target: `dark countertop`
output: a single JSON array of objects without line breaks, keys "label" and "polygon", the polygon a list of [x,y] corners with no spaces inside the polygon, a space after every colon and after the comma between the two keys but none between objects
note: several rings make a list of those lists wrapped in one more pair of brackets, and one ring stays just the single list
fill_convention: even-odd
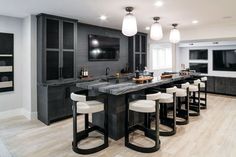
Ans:
[{"label": "dark countertop", "polygon": [[162,79],[155,77],[152,81],[152,82],[141,84],[137,84],[132,81],[127,81],[119,83],[109,82],[98,80],[88,82],[78,83],[77,82],[77,87],[83,88],[84,89],[93,90],[99,92],[105,93],[113,95],[120,95],[124,94],[141,90],[165,84],[170,83],[174,81],[177,81],[185,79],[190,77],[192,76],[181,76],[177,75],[172,78]]}]

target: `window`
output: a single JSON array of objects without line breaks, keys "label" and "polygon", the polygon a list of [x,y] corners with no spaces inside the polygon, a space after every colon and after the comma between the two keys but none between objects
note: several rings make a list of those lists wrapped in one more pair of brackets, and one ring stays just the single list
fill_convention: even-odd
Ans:
[{"label": "window", "polygon": [[172,67],[172,52],[171,47],[166,47],[160,48],[162,47],[156,48],[158,47],[154,47],[151,49],[152,57],[152,68],[153,70],[166,69],[171,69]]}]

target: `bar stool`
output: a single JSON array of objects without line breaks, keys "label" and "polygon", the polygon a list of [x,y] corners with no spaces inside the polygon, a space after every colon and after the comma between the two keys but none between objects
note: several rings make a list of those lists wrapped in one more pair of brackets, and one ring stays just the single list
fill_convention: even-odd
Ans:
[{"label": "bar stool", "polygon": [[[188,98],[190,99],[189,104],[189,111],[192,111],[190,112],[189,112],[189,116],[199,116],[200,114],[200,83],[197,83],[197,85],[193,85],[188,82],[185,83],[181,84],[181,88],[185,89],[189,88],[189,91],[191,96]],[[197,94],[199,96],[196,96],[196,92]]]},{"label": "bar stool", "polygon": [[[160,108],[160,122],[161,124],[166,126],[172,129],[170,130],[172,131],[160,131],[160,135],[163,136],[171,136],[175,134],[176,134],[176,94],[174,91],[173,94],[163,93],[161,93],[161,97],[159,98]],[[172,118],[168,117],[168,109],[167,105],[168,105],[171,104],[172,106],[171,108],[173,112],[173,116]]]},{"label": "bar stool", "polygon": [[[152,130],[142,125],[136,124],[130,127],[129,116],[129,111],[137,112],[146,114],[149,113],[155,113],[156,117],[159,117],[159,104],[158,100],[161,94],[162,93],[157,93],[153,94],[149,94],[145,96],[147,98],[142,100],[137,100],[130,102],[130,99],[128,93],[126,96],[126,102],[125,121],[125,146],[136,151],[146,153],[151,153],[156,151],[160,149],[159,130],[159,118],[156,119],[155,124],[155,130]],[[147,137],[155,141],[155,145],[152,147],[143,147],[132,144],[129,140],[129,134],[135,131],[136,130],[140,130],[144,132],[146,137]]]},{"label": "bar stool", "polygon": [[[87,97],[84,95],[73,93],[71,93],[71,98],[73,101],[73,108],[72,106],[73,112],[73,137],[72,148],[74,152],[81,154],[90,154],[95,153],[104,149],[108,147],[108,127],[107,108],[107,104],[94,100],[86,101],[91,97]],[[88,149],[84,149],[78,148],[78,143],[82,140],[88,137],[90,132],[95,131],[95,130],[100,132],[100,133],[104,135],[104,142],[102,145],[92,148]],[[104,124],[104,128],[90,124],[89,126],[89,122],[88,115],[92,113],[100,112],[103,111],[105,112]],[[85,118],[85,130],[78,132],[77,131],[77,113],[82,114],[84,114]]]},{"label": "bar stool", "polygon": [[201,97],[200,95],[200,106],[201,104],[200,109],[207,109],[207,77],[202,77],[199,79],[194,81],[194,85],[197,85],[199,82],[200,84],[201,91],[200,92],[204,94],[204,97]]},{"label": "bar stool", "polygon": [[[189,87],[188,87],[185,89],[177,88],[175,85],[174,87],[168,88],[166,88],[166,93],[167,93],[171,94],[176,93],[176,102],[177,106],[176,117],[183,119],[184,120],[176,120],[176,124],[179,125],[185,125],[189,123]],[[186,99],[185,100],[183,103],[182,98]],[[182,106],[184,103],[184,108],[182,108]]]}]

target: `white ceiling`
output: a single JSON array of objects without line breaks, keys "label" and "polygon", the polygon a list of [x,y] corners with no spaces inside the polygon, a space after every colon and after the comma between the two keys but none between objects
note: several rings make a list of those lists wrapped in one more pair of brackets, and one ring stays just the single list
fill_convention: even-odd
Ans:
[{"label": "white ceiling", "polygon": [[[124,7],[129,6],[134,6],[134,13],[137,19],[139,32],[145,32],[145,27],[151,25],[153,21],[151,17],[157,16],[161,17],[160,23],[167,29],[170,29],[172,23],[179,23],[181,29],[182,28],[201,27],[213,24],[221,23],[230,24],[236,24],[236,0],[162,0],[164,4],[162,7],[157,7],[153,4],[158,0],[0,0],[0,15],[4,15],[18,17],[25,17],[31,14],[45,13],[68,17],[75,18],[81,22],[96,25],[119,29],[121,29],[122,20],[125,13]],[[106,15],[108,19],[102,22],[99,18],[100,15]],[[197,25],[191,24],[192,20],[200,20]],[[223,17],[229,17],[233,17],[224,19]]]}]

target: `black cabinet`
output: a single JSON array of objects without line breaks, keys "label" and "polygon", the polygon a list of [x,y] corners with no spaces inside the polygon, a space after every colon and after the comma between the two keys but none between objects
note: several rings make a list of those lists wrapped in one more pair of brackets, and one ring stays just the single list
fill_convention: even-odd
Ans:
[{"label": "black cabinet", "polygon": [[38,107],[38,119],[48,125],[52,122],[59,120],[72,115],[72,110],[71,108],[72,102],[70,98],[70,93],[77,90],[75,83],[76,81],[76,63],[75,58],[77,46],[77,20],[67,18],[44,14],[37,15],[37,36],[38,40],[37,47],[38,50],[37,55],[37,82],[38,84],[37,89]]},{"label": "black cabinet", "polygon": [[74,92],[78,90],[76,86],[77,85],[73,83],[71,84],[48,85],[42,86],[43,85],[38,85],[37,89],[38,95],[38,119],[48,125],[53,122],[59,120],[63,118],[70,117],[72,114],[72,101],[70,97],[71,92]]},{"label": "black cabinet", "polygon": [[38,61],[39,59],[38,68],[38,82],[43,83],[49,83],[61,81],[66,80],[72,80],[76,78],[75,59],[77,40],[77,20],[60,17],[45,14],[41,14],[37,16],[38,22]]},{"label": "black cabinet", "polygon": [[236,78],[228,77],[222,77],[212,76],[208,76],[207,87],[207,91],[213,93],[219,94],[234,95],[235,97],[236,93]]},{"label": "black cabinet", "polygon": [[138,33],[138,34],[134,36],[129,38],[129,62],[130,72],[134,72],[136,69],[140,70],[144,70],[144,69],[147,64],[147,34],[143,33]]}]

